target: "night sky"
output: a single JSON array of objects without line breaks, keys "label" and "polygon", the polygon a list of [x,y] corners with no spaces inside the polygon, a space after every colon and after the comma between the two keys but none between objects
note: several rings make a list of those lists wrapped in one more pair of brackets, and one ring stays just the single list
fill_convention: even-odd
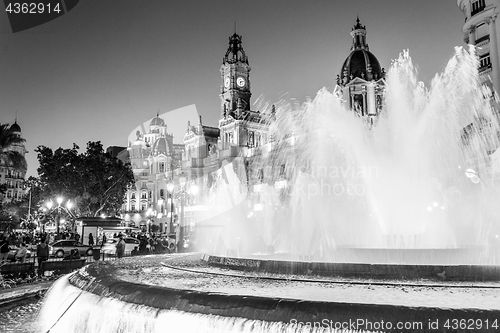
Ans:
[{"label": "night sky", "polygon": [[[249,59],[253,102],[273,103],[284,97],[304,102],[324,86],[333,91],[337,74],[349,53],[352,40],[349,34],[358,16],[367,30],[367,43],[383,67],[388,69],[392,60],[407,48],[419,70],[420,78],[427,86],[435,74],[442,71],[457,46],[464,46],[462,28],[465,18],[454,0],[365,0],[284,1],[256,0],[251,1],[167,0],[132,1],[128,0],[82,0],[74,9],[61,17],[38,27],[12,34],[6,13],[0,15],[0,87],[1,123],[13,123],[16,115],[28,148],[28,175],[36,175],[36,155],[33,151],[37,145],[68,148],[75,142],[84,150],[87,141],[101,141],[105,148],[112,145],[127,146],[129,134],[138,126],[156,115],[194,104],[205,125],[216,126],[220,112],[219,94],[221,82],[220,67],[236,22],[236,31],[243,37],[243,47]],[[197,123],[195,112],[164,117],[176,143],[182,142],[188,118]]]}]

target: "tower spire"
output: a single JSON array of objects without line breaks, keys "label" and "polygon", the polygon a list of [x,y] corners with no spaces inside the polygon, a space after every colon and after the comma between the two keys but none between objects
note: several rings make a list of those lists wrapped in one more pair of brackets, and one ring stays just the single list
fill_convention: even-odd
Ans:
[{"label": "tower spire", "polygon": [[366,42],[366,27],[361,24],[360,21],[359,16],[357,16],[356,23],[352,29],[351,33],[350,33],[353,39],[353,43],[351,49],[351,51],[362,49],[369,50],[368,44]]}]

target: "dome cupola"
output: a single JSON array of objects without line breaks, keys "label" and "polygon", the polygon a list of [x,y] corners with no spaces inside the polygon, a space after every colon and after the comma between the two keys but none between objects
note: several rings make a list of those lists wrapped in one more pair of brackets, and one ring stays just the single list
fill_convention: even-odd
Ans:
[{"label": "dome cupola", "polygon": [[17,123],[17,119],[14,124],[10,126],[10,131],[16,133],[21,133],[21,129],[19,125]]},{"label": "dome cupola", "polygon": [[173,147],[172,142],[165,137],[161,135],[154,143],[152,147],[152,152],[153,156],[156,156],[161,154],[166,155],[171,155],[173,151]]},{"label": "dome cupola", "polygon": [[359,17],[358,16],[356,23],[352,29],[351,34],[353,41],[351,48],[351,52],[343,64],[340,74],[337,78],[337,84],[340,86],[344,86],[354,79],[359,78],[366,81],[370,81],[374,80],[377,81],[385,77],[385,71],[382,69],[378,60],[369,50],[369,46],[366,42],[366,28],[360,22]]}]

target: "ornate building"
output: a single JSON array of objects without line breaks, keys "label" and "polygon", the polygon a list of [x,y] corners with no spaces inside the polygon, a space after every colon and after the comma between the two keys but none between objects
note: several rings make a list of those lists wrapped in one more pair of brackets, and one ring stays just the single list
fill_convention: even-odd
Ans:
[{"label": "ornate building", "polygon": [[457,5],[465,16],[465,22],[462,29],[464,36],[464,41],[468,44],[476,46],[476,50],[480,63],[479,71],[483,83],[494,89],[497,93],[500,92],[500,69],[499,36],[500,28],[496,21],[500,8],[500,0],[457,0]]},{"label": "ornate building", "polygon": [[250,68],[247,57],[242,46],[241,37],[235,33],[229,39],[229,46],[220,69],[222,82],[220,95],[221,103],[221,116],[219,121],[220,137],[220,148],[222,151],[222,158],[241,156],[242,148],[252,148],[267,144],[269,139],[268,132],[268,117],[263,116],[259,111],[254,111],[250,110],[250,99],[251,95],[250,84]]},{"label": "ornate building", "polygon": [[162,118],[157,115],[150,123],[149,129],[145,134],[137,130],[135,142],[130,142],[127,148],[128,156],[125,157],[131,164],[136,180],[135,185],[127,192],[124,205],[122,210],[126,212],[125,219],[128,222],[133,222],[133,225],[138,226],[142,223],[146,223],[148,218],[155,218],[159,219],[157,223],[160,230],[166,230],[165,219],[161,214],[167,198],[167,181],[173,177],[174,170],[180,167],[183,145],[175,145],[173,142],[173,135],[167,132],[167,126]]},{"label": "ornate building", "polygon": [[[500,57],[499,38],[500,28],[496,21],[500,8],[500,0],[457,0],[457,5],[465,16],[465,22],[462,28],[464,35],[464,42],[475,46],[475,50],[479,61],[479,72],[481,83],[489,87],[492,91],[496,92],[497,98],[500,91]],[[491,172],[492,154],[498,149],[498,141],[490,139],[495,135],[491,132],[493,128],[489,122],[482,119],[478,119],[464,127],[462,137],[464,144],[469,144],[470,139],[476,135],[483,138],[484,141],[488,143],[485,148],[490,158],[485,160],[481,159],[477,160],[473,159],[469,161],[469,165],[486,179],[496,180],[498,182],[500,179],[500,172]],[[490,101],[498,117],[498,104],[493,97]],[[500,134],[496,133],[499,138]]]},{"label": "ornate building", "polygon": [[337,77],[337,93],[344,101],[348,107],[356,112],[360,117],[364,118],[370,127],[374,125],[376,119],[383,107],[385,83],[385,70],[381,67],[377,58],[369,51],[369,47],[366,41],[366,27],[361,24],[358,17],[356,23],[352,29],[351,34],[353,41],[351,48],[351,52],[342,65],[341,72]]},{"label": "ornate building", "polygon": [[[15,169],[10,166],[6,165],[0,165],[0,184],[7,184],[7,190],[2,199],[3,202],[7,202],[14,201],[22,199],[26,192],[24,188],[24,182],[26,170],[21,170]],[[24,158],[27,151],[23,143],[15,144],[9,149],[19,152]],[[15,134],[21,136],[21,129],[16,120],[14,124],[11,125],[10,130]]]},{"label": "ornate building", "polygon": [[[294,162],[293,146],[294,132],[284,136],[282,142],[276,142],[273,133],[276,111],[274,106],[267,112],[251,110],[251,85],[249,60],[242,46],[242,37],[235,33],[229,37],[229,44],[220,68],[221,81],[220,96],[220,116],[217,128],[203,125],[201,117],[196,125],[188,122],[183,144],[175,145],[171,134],[167,134],[167,126],[159,116],[152,119],[148,133],[137,133],[137,139],[126,149],[136,177],[136,185],[128,191],[124,209],[128,214],[124,220],[145,225],[149,222],[158,225],[161,231],[173,232],[179,218],[186,233],[194,228],[198,212],[214,209],[210,204],[201,201],[212,185],[224,172],[220,171],[230,162],[234,173],[249,191],[246,198],[250,207],[263,204],[259,191],[263,184],[268,184],[279,193],[286,191],[287,180],[291,175],[286,164]],[[351,52],[342,66],[341,74],[337,80],[337,92],[339,97],[344,99],[346,106],[354,110],[372,126],[382,109],[385,73],[376,57],[370,52],[366,39],[366,30],[358,20],[351,33],[353,40]],[[195,184],[200,193],[187,195],[187,189]],[[281,156],[268,166],[272,154]],[[289,148],[290,154],[282,153]]]},{"label": "ornate building", "polygon": [[[230,161],[240,168],[245,168],[247,161],[259,153],[259,148],[269,142],[269,118],[258,111],[251,111],[250,106],[251,91],[250,86],[250,68],[247,57],[242,47],[241,36],[235,33],[229,39],[229,45],[220,69],[222,83],[220,95],[221,105],[219,127],[203,126],[201,116],[197,125],[188,123],[186,133],[183,139],[183,144],[174,144],[172,135],[167,132],[167,126],[159,116],[152,119],[148,133],[138,132],[136,140],[127,147],[128,156],[121,154],[121,159],[130,161],[136,177],[135,186],[128,191],[123,207],[125,213],[125,220],[138,226],[152,223],[159,226],[161,231],[171,232],[178,216],[182,212],[186,230],[194,226],[196,210],[203,210],[203,207],[193,208],[198,204],[197,195],[180,196],[189,185],[196,185],[203,192],[209,189],[222,165]],[[168,189],[170,182],[173,188],[170,193]]]}]

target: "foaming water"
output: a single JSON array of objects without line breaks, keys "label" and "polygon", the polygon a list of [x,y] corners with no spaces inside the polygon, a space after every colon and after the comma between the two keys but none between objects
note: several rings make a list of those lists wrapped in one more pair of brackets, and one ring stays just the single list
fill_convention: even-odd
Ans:
[{"label": "foaming water", "polygon": [[237,317],[226,317],[222,316],[191,313],[173,310],[162,310],[138,304],[125,303],[117,299],[95,295],[72,286],[68,280],[69,275],[56,281],[46,297],[39,316],[39,332],[64,333],[70,332],[75,333],[102,333],[117,332],[140,333],[189,332],[250,332],[254,333],[303,332],[342,332],[330,327],[312,327],[300,326],[293,322],[289,323],[255,320]]},{"label": "foaming water", "polygon": [[[218,219],[218,227],[211,232],[200,233],[198,237],[207,237],[199,244],[211,244],[210,248],[200,248],[219,255],[236,254],[246,256],[258,253],[286,253],[294,260],[349,261],[338,256],[347,249],[427,250],[461,250],[471,248],[478,254],[473,260],[467,254],[467,263],[492,263],[491,253],[498,252],[500,240],[498,227],[499,207],[490,200],[498,195],[498,189],[492,180],[494,164],[489,156],[498,146],[498,120],[491,105],[491,93],[480,84],[477,59],[472,51],[458,48],[443,73],[434,78],[428,90],[419,80],[407,51],[394,61],[388,73],[384,109],[370,130],[365,121],[352,110],[347,110],[335,93],[322,89],[313,100],[301,105],[284,102],[276,108],[277,119],[272,128],[275,141],[260,148],[262,154],[247,164],[247,174],[264,175],[262,184],[246,189],[246,177],[234,182],[234,189],[245,188],[244,194],[254,192],[250,204],[235,206]],[[227,202],[216,189],[210,198],[211,202]],[[466,173],[466,169],[473,169],[480,181],[473,183]],[[218,182],[214,188],[227,188],[222,192],[229,193],[230,182]],[[476,129],[464,136],[464,128],[473,122]],[[421,263],[433,263],[433,258],[425,257]]]}]

